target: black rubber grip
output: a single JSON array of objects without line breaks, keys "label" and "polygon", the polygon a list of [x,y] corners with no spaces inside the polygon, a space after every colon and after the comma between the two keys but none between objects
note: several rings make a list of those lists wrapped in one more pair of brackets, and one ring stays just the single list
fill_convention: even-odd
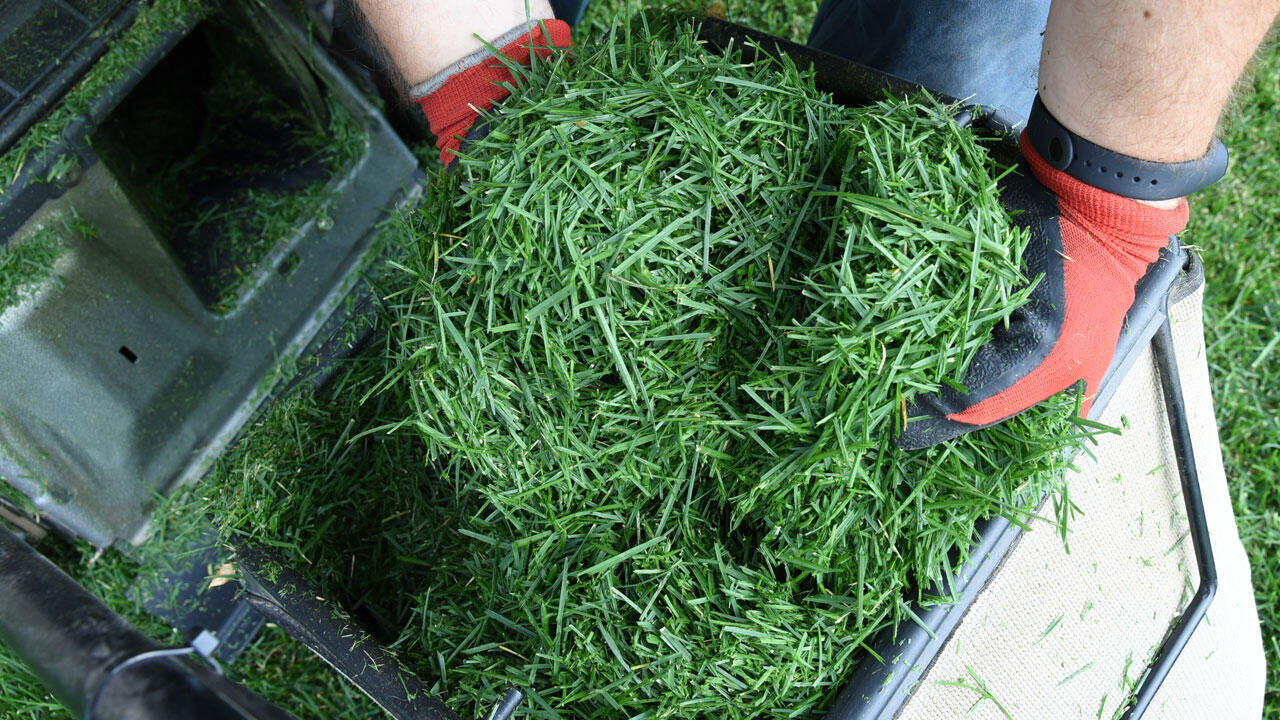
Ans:
[{"label": "black rubber grip", "polygon": [[1032,146],[1049,165],[1067,173],[1091,186],[1126,197],[1142,200],[1162,200],[1183,197],[1215,183],[1225,175],[1229,163],[1225,145],[1215,136],[1207,153],[1199,159],[1185,162],[1167,163],[1142,160],[1104,148],[1076,135],[1061,125],[1047,110],[1037,94],[1027,124],[1027,136]]}]

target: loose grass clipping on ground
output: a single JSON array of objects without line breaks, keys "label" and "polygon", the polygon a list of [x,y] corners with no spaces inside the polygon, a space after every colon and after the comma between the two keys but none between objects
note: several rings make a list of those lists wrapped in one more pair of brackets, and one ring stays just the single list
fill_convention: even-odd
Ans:
[{"label": "loose grass clipping on ground", "polygon": [[[316,451],[345,457],[355,438],[358,476],[330,460],[325,475],[269,488],[271,523],[314,568],[351,594],[405,655],[463,712],[510,681],[528,688],[533,716],[706,715],[746,718],[783,708],[801,715],[823,709],[878,628],[902,618],[904,592],[937,576],[972,539],[973,521],[992,512],[1024,513],[1049,485],[1071,440],[1062,407],[1043,409],[999,429],[924,453],[898,453],[890,441],[906,397],[962,375],[967,359],[1016,302],[1022,238],[998,204],[994,179],[1002,170],[931,99],[885,100],[862,110],[841,107],[812,89],[812,78],[784,62],[746,63],[709,54],[682,24],[659,39],[642,26],[620,29],[607,46],[578,48],[573,62],[539,66],[454,174],[440,179],[414,223],[418,241],[400,267],[406,287],[395,294],[391,373],[365,394],[378,409],[333,417],[304,403],[290,409],[289,453],[242,454],[232,509],[276,481],[272,474]],[[413,601],[371,598],[348,581],[369,558],[362,552],[333,558],[321,538],[345,520],[321,486],[345,485],[343,506],[360,497],[361,514],[384,518],[383,537],[355,541],[383,566],[381,586]],[[281,520],[282,500],[323,513],[298,525]]]}]

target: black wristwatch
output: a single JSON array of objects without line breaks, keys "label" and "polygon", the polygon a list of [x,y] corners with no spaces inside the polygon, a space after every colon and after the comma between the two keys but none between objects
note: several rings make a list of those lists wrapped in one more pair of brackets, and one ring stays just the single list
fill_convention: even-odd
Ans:
[{"label": "black wristwatch", "polygon": [[1082,138],[1062,126],[1047,110],[1037,94],[1026,127],[1027,137],[1032,146],[1048,164],[1094,187],[1126,197],[1143,200],[1161,200],[1183,197],[1213,184],[1225,175],[1229,163],[1225,145],[1215,136],[1207,153],[1199,159],[1185,162],[1165,163],[1142,160],[1107,149]]}]

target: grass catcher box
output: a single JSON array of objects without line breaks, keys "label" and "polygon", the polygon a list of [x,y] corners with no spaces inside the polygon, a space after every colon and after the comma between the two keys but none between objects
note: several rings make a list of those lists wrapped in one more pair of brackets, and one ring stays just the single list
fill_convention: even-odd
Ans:
[{"label": "grass catcher box", "polygon": [[[0,475],[27,496],[41,514],[99,546],[140,540],[155,498],[199,476],[347,299],[383,218],[416,191],[416,162],[379,114],[321,54],[312,53],[305,34],[276,10],[248,3],[206,13],[198,6],[163,2],[127,12],[140,15],[117,49],[134,57],[107,56],[63,102],[76,109],[57,108],[7,149],[0,219],[7,262],[24,269],[0,304]],[[71,48],[78,36],[62,25],[66,11],[28,2],[31,17],[52,17],[48,24],[20,27],[6,43],[33,38]],[[35,56],[31,72],[41,78],[44,55]],[[90,98],[79,89],[97,87]]]}]

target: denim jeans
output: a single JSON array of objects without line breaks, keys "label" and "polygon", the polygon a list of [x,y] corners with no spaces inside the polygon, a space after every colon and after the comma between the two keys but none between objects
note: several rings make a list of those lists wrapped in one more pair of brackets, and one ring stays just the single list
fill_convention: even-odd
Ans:
[{"label": "denim jeans", "polygon": [[588,4],[589,0],[550,0],[555,16],[559,19],[563,20],[571,25],[576,25],[580,19],[585,9]]},{"label": "denim jeans", "polygon": [[1011,129],[1024,124],[1036,91],[1037,69],[1050,0],[823,0],[808,41],[810,46],[853,60],[994,111],[996,123]]}]

